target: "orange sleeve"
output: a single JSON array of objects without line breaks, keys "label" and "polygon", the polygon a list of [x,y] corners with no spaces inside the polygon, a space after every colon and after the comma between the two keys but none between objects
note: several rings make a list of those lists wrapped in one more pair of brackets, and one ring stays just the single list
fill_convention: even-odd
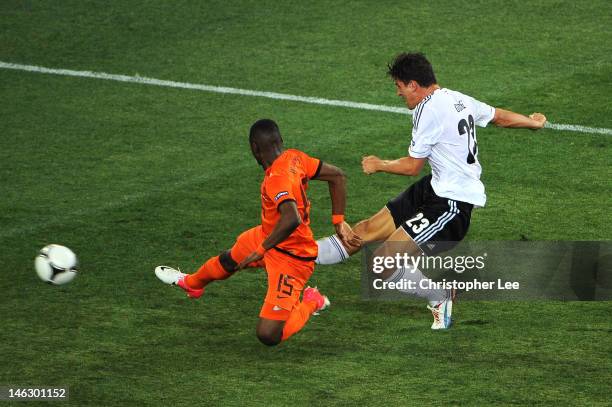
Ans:
[{"label": "orange sleeve", "polygon": [[323,163],[322,160],[308,156],[306,153],[303,153],[303,158],[302,156],[304,167],[305,172],[308,179],[312,179],[317,177],[320,171],[321,167]]},{"label": "orange sleeve", "polygon": [[293,191],[293,184],[291,176],[286,174],[273,174],[266,178],[266,183],[265,188],[266,194],[274,203],[275,207],[278,207],[280,203],[289,200],[296,201]]}]

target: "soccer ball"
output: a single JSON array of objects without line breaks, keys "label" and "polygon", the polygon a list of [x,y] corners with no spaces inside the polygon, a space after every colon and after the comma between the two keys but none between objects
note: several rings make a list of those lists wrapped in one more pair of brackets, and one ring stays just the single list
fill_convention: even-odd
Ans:
[{"label": "soccer ball", "polygon": [[77,273],[78,261],[75,253],[65,246],[50,244],[41,249],[38,255],[35,259],[35,269],[38,276],[44,281],[52,284],[59,285],[66,284],[73,280]]}]

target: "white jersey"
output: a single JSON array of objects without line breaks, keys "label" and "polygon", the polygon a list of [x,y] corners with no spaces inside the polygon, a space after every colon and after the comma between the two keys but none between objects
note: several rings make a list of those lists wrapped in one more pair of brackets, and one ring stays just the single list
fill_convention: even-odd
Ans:
[{"label": "white jersey", "polygon": [[413,113],[413,122],[412,139],[409,149],[409,156],[416,158],[427,158],[432,170],[431,186],[438,196],[468,203],[481,207],[485,205],[486,199],[484,187],[480,179],[482,169],[477,157],[478,152],[475,125],[485,127],[494,117],[495,109],[490,106],[462,93],[442,88],[422,100],[416,107]]}]

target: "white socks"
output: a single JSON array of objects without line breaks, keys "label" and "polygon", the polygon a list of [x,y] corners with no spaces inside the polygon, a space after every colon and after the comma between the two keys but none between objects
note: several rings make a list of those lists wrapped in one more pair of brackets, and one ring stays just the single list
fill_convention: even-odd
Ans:
[{"label": "white socks", "polygon": [[[392,282],[398,282],[402,280],[413,281],[412,288],[397,290],[408,295],[414,295],[428,300],[431,307],[435,306],[446,299],[448,295],[447,290],[437,289],[421,288],[420,284],[422,280],[429,280],[416,266],[411,268],[400,268],[390,277],[385,281]],[[349,255],[336,234],[317,241],[318,247],[318,258],[315,260],[316,264],[327,265],[338,264],[348,259]]]},{"label": "white socks", "polygon": [[408,295],[413,295],[427,299],[432,307],[447,299],[447,291],[442,289],[431,289],[421,288],[420,284],[421,280],[429,280],[418,268],[414,267],[412,268],[400,268],[390,277],[385,281],[392,282],[398,282],[402,280],[411,281],[415,282],[412,289],[408,288],[397,290]]},{"label": "white socks", "polygon": [[349,255],[336,234],[331,236],[317,241],[318,247],[318,255],[316,261],[315,259],[316,264],[328,265],[341,263],[349,258]]},{"label": "white socks", "polygon": [[[431,307],[434,306],[447,299],[448,294],[447,290],[437,289],[421,288],[420,284],[422,280],[429,280],[416,266],[411,268],[400,268],[390,277],[385,281],[392,282],[398,282],[403,280],[415,282],[411,285],[415,288],[405,288],[398,291],[408,295],[414,295],[428,300]],[[349,255],[336,234],[317,241],[318,247],[318,258],[315,260],[316,264],[327,265],[337,264],[347,260]]]}]

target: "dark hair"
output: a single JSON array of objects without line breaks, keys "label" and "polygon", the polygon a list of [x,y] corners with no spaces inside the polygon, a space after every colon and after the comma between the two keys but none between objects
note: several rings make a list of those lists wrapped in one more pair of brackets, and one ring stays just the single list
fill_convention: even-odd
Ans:
[{"label": "dark hair", "polygon": [[392,63],[388,65],[388,73],[393,79],[400,80],[405,83],[415,80],[421,87],[426,87],[437,83],[432,66],[423,53],[402,53],[397,55]]},{"label": "dark hair", "polygon": [[273,143],[282,142],[282,139],[278,125],[274,121],[270,119],[260,119],[253,124],[250,129],[249,136],[249,142],[254,143],[259,145]]}]

